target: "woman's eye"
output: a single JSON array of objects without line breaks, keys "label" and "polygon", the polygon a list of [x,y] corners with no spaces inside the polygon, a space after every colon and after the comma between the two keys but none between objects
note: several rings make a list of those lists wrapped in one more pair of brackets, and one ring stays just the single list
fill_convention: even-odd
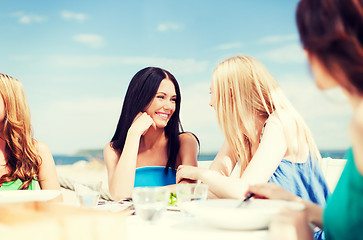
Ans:
[{"label": "woman's eye", "polygon": [[170,100],[173,102],[176,102],[176,99],[174,98]]},{"label": "woman's eye", "polygon": [[160,95],[162,96],[157,96],[157,98],[164,99],[164,96]]}]

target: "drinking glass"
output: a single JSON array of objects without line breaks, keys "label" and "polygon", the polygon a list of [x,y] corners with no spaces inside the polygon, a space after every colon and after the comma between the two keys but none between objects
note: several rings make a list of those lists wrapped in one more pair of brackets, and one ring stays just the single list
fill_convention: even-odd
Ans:
[{"label": "drinking glass", "polygon": [[81,206],[88,207],[92,207],[97,206],[100,195],[101,185],[102,187],[102,181],[87,181],[85,182],[77,182],[74,184],[76,195],[78,199]]},{"label": "drinking glass", "polygon": [[170,196],[170,192],[167,188],[163,187],[135,187],[132,193],[132,197],[135,208],[136,215],[140,216],[144,220],[150,223],[152,223],[160,219],[162,214],[167,208]]},{"label": "drinking glass", "polygon": [[192,201],[201,200],[205,200],[207,199],[208,191],[208,185],[200,183],[195,183],[191,184],[177,184],[176,187],[177,203],[182,212],[184,212],[185,215],[190,216],[190,215],[187,210],[183,206],[184,203],[187,203]]}]

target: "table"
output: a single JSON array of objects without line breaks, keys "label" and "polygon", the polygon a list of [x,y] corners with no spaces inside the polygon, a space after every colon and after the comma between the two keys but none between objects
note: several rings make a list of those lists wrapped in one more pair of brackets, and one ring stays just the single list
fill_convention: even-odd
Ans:
[{"label": "table", "polygon": [[36,202],[15,202],[13,203],[4,203],[0,204],[0,239],[9,240],[20,240],[24,239],[31,240],[81,240],[126,239],[126,213],[118,212],[103,211],[95,209],[64,205],[56,203]]},{"label": "table", "polygon": [[193,217],[186,217],[181,212],[171,211],[166,211],[159,221],[153,224],[147,223],[137,216],[136,215],[130,216],[126,219],[126,235],[128,240],[146,240],[150,239],[165,240],[191,240],[195,239],[202,240],[204,239],[209,240],[221,240],[226,239],[230,240],[235,239],[244,240],[242,239],[255,240],[266,240],[270,239],[268,235],[268,230],[248,231],[235,231],[219,229],[207,225]]},{"label": "table", "polygon": [[124,210],[131,204],[104,203],[106,204],[92,208],[85,208],[77,206],[70,206],[37,202],[29,202],[25,203],[16,203],[0,204],[0,225],[1,239],[58,240],[102,239],[153,240],[191,240],[195,239],[202,240],[246,239],[251,240],[269,240],[268,230],[250,231],[234,231],[218,229],[207,225],[193,217],[188,217],[178,211],[168,211],[164,212],[160,220],[152,224],[143,221],[139,216],[135,215],[128,216],[128,212]]}]

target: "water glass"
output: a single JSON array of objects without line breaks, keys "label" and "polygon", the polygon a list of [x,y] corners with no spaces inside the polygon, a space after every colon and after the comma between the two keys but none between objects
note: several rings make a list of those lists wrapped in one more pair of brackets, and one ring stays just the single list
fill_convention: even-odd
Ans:
[{"label": "water glass", "polygon": [[135,208],[136,215],[140,216],[144,220],[150,223],[152,223],[160,219],[162,214],[167,208],[170,196],[170,192],[167,188],[163,187],[135,187],[132,193],[132,197]]},{"label": "water glass", "polygon": [[88,181],[86,182],[77,182],[74,184],[76,195],[78,199],[81,206],[88,207],[92,207],[97,206],[100,195],[100,191],[102,186],[102,181]]},{"label": "water glass", "polygon": [[181,210],[183,212],[187,215],[189,215],[187,209],[183,208],[183,204],[192,201],[201,200],[205,200],[207,199],[208,191],[208,185],[199,183],[194,183],[196,184],[177,184],[176,187],[177,203]]}]

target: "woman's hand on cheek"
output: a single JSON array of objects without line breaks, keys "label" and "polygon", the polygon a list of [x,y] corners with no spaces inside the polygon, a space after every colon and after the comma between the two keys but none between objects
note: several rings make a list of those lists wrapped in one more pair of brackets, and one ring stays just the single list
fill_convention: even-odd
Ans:
[{"label": "woman's hand on cheek", "polygon": [[142,135],[144,135],[150,127],[152,127],[156,129],[156,125],[152,118],[145,112],[141,113],[141,111],[135,118],[129,130],[135,133]]}]

